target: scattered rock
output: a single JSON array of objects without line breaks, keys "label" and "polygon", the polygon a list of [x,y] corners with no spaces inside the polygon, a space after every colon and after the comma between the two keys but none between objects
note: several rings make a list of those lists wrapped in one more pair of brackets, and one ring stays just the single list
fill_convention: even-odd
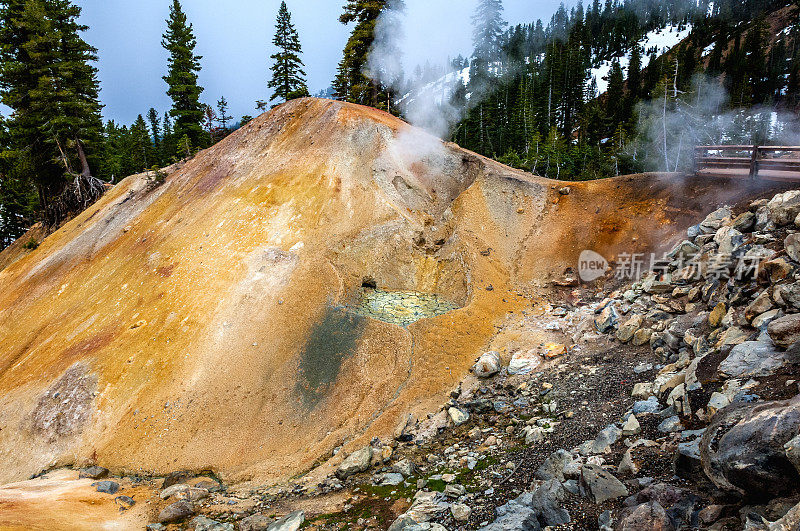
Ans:
[{"label": "scattered rock", "polygon": [[171,473],[164,478],[161,488],[165,489],[171,486],[179,483],[183,483],[189,479],[193,478],[195,476],[191,472],[185,471],[177,471]]},{"label": "scattered rock", "polygon": [[639,434],[641,431],[641,427],[635,415],[631,414],[625,422],[622,428],[622,435],[627,436],[631,436]]},{"label": "scattered rock", "polygon": [[498,373],[501,369],[500,356],[498,352],[494,351],[489,351],[480,356],[480,357],[473,367],[473,373],[480,378],[488,378]]},{"label": "scattered rock", "polygon": [[800,430],[800,397],[791,400],[731,405],[717,413],[703,435],[700,445],[700,450],[703,468],[707,476],[720,488],[737,492],[743,496],[756,498],[768,496],[778,496],[800,490],[800,476],[785,452],[784,445],[794,438]]},{"label": "scattered rock", "polygon": [[107,480],[96,482],[91,484],[96,488],[97,492],[105,493],[110,494],[115,494],[119,489],[119,484],[113,481]]},{"label": "scattered rock", "polygon": [[770,337],[775,345],[785,348],[800,340],[800,314],[791,314],[780,318],[776,319],[769,323],[767,330]]},{"label": "scattered rock", "polygon": [[158,521],[163,524],[177,522],[186,518],[194,514],[195,510],[194,506],[189,502],[185,501],[178,501],[164,508],[158,515]]},{"label": "scattered rock", "polygon": [[581,476],[581,485],[587,494],[591,495],[595,502],[599,504],[611,499],[627,496],[629,493],[626,487],[615,477],[600,466],[591,464],[587,464],[582,467]]},{"label": "scattered rock", "polygon": [[129,509],[135,505],[135,500],[128,496],[119,496],[114,499],[115,503],[122,509],[120,510],[125,510]]},{"label": "scattered rock", "polygon": [[673,531],[674,528],[664,508],[657,501],[652,501],[637,506],[628,514],[622,518],[619,527],[619,531]]},{"label": "scattered rock", "polygon": [[526,374],[541,364],[541,357],[534,349],[515,353],[512,357],[508,367],[508,374]]},{"label": "scattered rock", "polygon": [[453,517],[456,522],[466,522],[468,521],[472,511],[468,505],[459,503],[451,504],[450,510]]},{"label": "scattered rock", "polygon": [[242,519],[239,523],[239,531],[266,531],[270,525],[274,522],[274,519],[260,514],[255,514]]},{"label": "scattered rock", "polygon": [[294,511],[270,524],[266,531],[298,531],[305,521],[305,516],[303,511]]},{"label": "scattered rock", "polygon": [[391,472],[383,475],[380,480],[379,485],[382,486],[395,486],[403,483],[404,479],[403,474],[396,472]]},{"label": "scattered rock", "polygon": [[341,479],[345,479],[351,475],[369,470],[372,456],[372,450],[371,446],[367,446],[350,454],[338,467],[336,471],[336,476]]},{"label": "scattered rock", "polygon": [[191,523],[194,527],[194,531],[234,531],[234,525],[230,523],[221,523],[203,516],[197,516],[191,520]]},{"label": "scattered rock", "polygon": [[622,430],[615,425],[609,425],[601,431],[593,442],[590,450],[592,454],[609,453],[611,452],[611,445],[617,442],[622,434]]},{"label": "scattered rock", "polygon": [[684,429],[679,417],[676,415],[664,419],[659,425],[657,429],[663,433],[670,433],[683,430]]},{"label": "scattered rock", "polygon": [[107,477],[109,473],[109,470],[103,467],[97,466],[92,466],[87,468],[81,469],[79,473],[79,478],[101,479]]},{"label": "scattered rock", "polygon": [[455,426],[459,426],[467,422],[470,418],[469,413],[459,408],[455,407],[450,407],[448,410],[448,414],[450,418]]}]

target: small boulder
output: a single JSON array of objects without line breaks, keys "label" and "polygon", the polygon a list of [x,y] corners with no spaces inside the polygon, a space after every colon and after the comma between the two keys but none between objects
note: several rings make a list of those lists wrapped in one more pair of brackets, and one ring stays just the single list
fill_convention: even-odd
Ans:
[{"label": "small boulder", "polygon": [[296,531],[301,528],[301,527],[305,521],[305,516],[303,511],[294,511],[272,523],[267,529],[267,531]]},{"label": "small boulder", "polygon": [[371,446],[367,446],[350,454],[338,467],[336,471],[336,476],[340,479],[345,479],[353,474],[363,472],[369,469],[372,456],[372,450]]},{"label": "small boulder", "polygon": [[766,376],[772,374],[786,363],[785,354],[777,350],[770,342],[752,341],[746,341],[733,347],[728,356],[720,364],[718,369],[721,374],[729,378],[752,377]]},{"label": "small boulder", "polygon": [[700,224],[700,229],[707,234],[714,234],[725,224],[731,221],[732,213],[730,207],[724,206],[709,214]]},{"label": "small boulder", "polygon": [[109,470],[103,467],[97,466],[93,466],[81,469],[79,473],[79,478],[101,479],[107,477],[109,473]]},{"label": "small boulder", "polygon": [[453,503],[450,508],[452,516],[455,521],[460,523],[467,522],[471,514],[471,509],[468,505],[460,503]]},{"label": "small boulder", "polygon": [[641,346],[649,343],[653,332],[650,328],[641,328],[635,332],[631,341],[634,346]]},{"label": "small boulder", "polygon": [[266,531],[270,525],[274,522],[274,518],[267,517],[261,514],[255,514],[239,520],[239,531]]},{"label": "small boulder", "polygon": [[97,492],[105,493],[110,494],[115,494],[119,489],[119,484],[113,481],[107,480],[96,482],[91,484],[96,488]]},{"label": "small boulder", "polygon": [[608,426],[598,433],[597,437],[592,443],[590,452],[593,454],[607,453],[611,453],[611,446],[618,441],[622,434],[622,430],[613,424]]},{"label": "small boulder", "polygon": [[114,500],[116,504],[120,507],[120,510],[126,510],[132,508],[136,504],[135,500],[131,497],[122,495],[123,496],[117,496]]},{"label": "small boulder", "polygon": [[635,384],[631,395],[633,398],[640,399],[646,399],[652,395],[653,386],[651,382],[641,382]]},{"label": "small boulder", "polygon": [[480,378],[488,378],[498,373],[501,368],[500,356],[498,352],[494,351],[490,351],[481,355],[473,367],[473,373]]},{"label": "small boulder", "polygon": [[724,255],[730,255],[743,243],[743,234],[729,225],[721,228],[715,233],[714,240],[718,245],[718,253]]},{"label": "small boulder", "polygon": [[414,476],[416,468],[413,462],[406,458],[399,461],[395,463],[391,466],[392,471],[399,473],[406,477]]},{"label": "small boulder", "polygon": [[779,496],[800,490],[800,475],[787,456],[784,446],[800,432],[800,396],[791,400],[764,402],[754,404],[738,403],[727,407],[717,413],[703,435],[700,445],[700,451],[703,468],[706,474],[718,488],[737,492],[741,495],[754,498]]},{"label": "small boulder", "polygon": [[571,454],[565,450],[559,449],[549,455],[535,472],[534,477],[537,479],[547,481],[547,480],[556,479],[563,482],[565,478],[564,471],[568,464],[573,461]]},{"label": "small boulder", "polygon": [[656,501],[651,501],[637,506],[631,510],[626,511],[618,527],[619,531],[673,531],[674,528],[664,508]]},{"label": "small boulder", "polygon": [[791,344],[800,340],[800,314],[790,314],[771,321],[767,328],[768,333],[774,344],[787,349]]},{"label": "small boulder", "polygon": [[774,196],[767,205],[770,219],[776,226],[784,226],[793,222],[800,212],[800,190],[793,190]]},{"label": "small boulder", "polygon": [[800,435],[797,435],[783,446],[787,457],[794,466],[800,473]]},{"label": "small boulder", "polygon": [[680,418],[676,415],[664,419],[657,427],[659,432],[666,433],[671,433],[683,430],[683,426],[681,423]]},{"label": "small boulder", "polygon": [[641,431],[641,427],[635,415],[631,414],[628,418],[623,425],[622,430],[622,436],[631,436],[639,434]]},{"label": "small boulder", "polygon": [[572,520],[567,510],[563,508],[563,503],[566,498],[566,491],[558,480],[553,479],[544,482],[536,486],[530,494],[530,504],[537,513],[540,524],[546,527],[557,526],[567,524]]},{"label": "small boulder", "polygon": [[464,424],[468,421],[470,417],[469,413],[459,408],[455,407],[450,407],[448,410],[448,414],[451,420],[455,426],[459,426]]},{"label": "small boulder", "polygon": [[772,309],[773,303],[768,290],[764,290],[755,298],[751,304],[746,307],[745,312],[745,317],[748,321],[752,321],[757,316]]},{"label": "small boulder", "polygon": [[234,531],[234,525],[231,523],[222,523],[203,516],[197,516],[191,520],[191,523],[194,527],[194,531]]},{"label": "small boulder", "polygon": [[626,487],[618,479],[598,465],[591,464],[587,464],[582,467],[581,474],[581,487],[586,493],[591,495],[595,502],[599,504],[608,500],[628,496],[629,493]]},{"label": "small boulder", "polygon": [[178,501],[164,508],[158,515],[158,521],[163,524],[177,522],[186,518],[194,514],[195,510],[194,506],[189,502],[185,501]]},{"label": "small boulder", "polygon": [[542,360],[540,355],[535,350],[531,349],[526,351],[517,352],[512,356],[508,368],[508,374],[526,374],[540,365]]},{"label": "small boulder", "polygon": [[720,302],[714,307],[713,311],[709,314],[708,319],[709,325],[713,328],[718,328],[722,323],[722,321],[725,316],[727,312],[726,304]]},{"label": "small boulder", "polygon": [[617,339],[622,342],[627,342],[631,340],[636,332],[640,329],[643,323],[643,319],[641,315],[634,315],[619,327],[616,334]]},{"label": "small boulder", "polygon": [[595,318],[594,323],[597,330],[602,333],[607,333],[614,329],[617,326],[619,318],[617,311],[613,304],[607,304],[599,314]]},{"label": "small boulder", "polygon": [[784,241],[784,246],[787,254],[790,258],[796,262],[800,262],[800,234],[796,233],[787,236]]},{"label": "small boulder", "polygon": [[379,485],[382,486],[395,486],[403,483],[404,479],[403,475],[397,472],[390,472],[385,474],[380,478]]}]

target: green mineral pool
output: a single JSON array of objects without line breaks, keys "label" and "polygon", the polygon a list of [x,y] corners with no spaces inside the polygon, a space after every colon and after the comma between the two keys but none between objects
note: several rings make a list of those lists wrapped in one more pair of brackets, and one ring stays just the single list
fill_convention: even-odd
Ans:
[{"label": "green mineral pool", "polygon": [[390,291],[374,288],[362,288],[359,303],[352,311],[359,315],[405,327],[418,320],[438,316],[458,308],[459,306],[446,300],[435,294],[412,291]]}]

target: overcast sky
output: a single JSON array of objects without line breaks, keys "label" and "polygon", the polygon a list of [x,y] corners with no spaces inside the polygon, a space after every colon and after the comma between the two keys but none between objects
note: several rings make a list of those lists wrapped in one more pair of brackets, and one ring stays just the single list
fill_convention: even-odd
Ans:
[{"label": "overcast sky", "polygon": [[[161,78],[166,71],[166,53],[160,44],[171,0],[75,0],[83,9],[82,22],[90,26],[85,39],[99,50],[99,74],[104,117],[128,124],[152,106],[161,112],[169,109],[170,101],[165,93],[166,85]],[[212,105],[224,94],[236,119],[244,114],[256,115],[255,100],[268,98],[269,55],[273,52],[271,41],[280,0],[183,0],[183,6],[198,38],[197,53],[203,56],[200,83],[205,89],[201,100]],[[449,56],[468,55],[471,49],[470,19],[476,0],[406,0],[408,10],[406,27],[405,62],[411,65],[424,63],[427,58],[433,63],[442,62]],[[329,87],[350,29],[337,21],[346,0],[286,0],[300,35],[311,94]],[[540,18],[547,21],[558,6],[560,0],[504,0],[506,19],[512,23],[530,22]]]}]

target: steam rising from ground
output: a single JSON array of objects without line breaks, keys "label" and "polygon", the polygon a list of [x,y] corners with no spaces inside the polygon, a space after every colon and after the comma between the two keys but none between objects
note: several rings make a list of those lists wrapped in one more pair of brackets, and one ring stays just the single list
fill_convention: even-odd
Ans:
[{"label": "steam rising from ground", "polygon": [[692,89],[682,94],[672,86],[663,87],[649,102],[643,102],[638,108],[640,136],[629,147],[630,154],[644,163],[647,168],[658,171],[692,171],[694,162],[694,146],[701,145],[745,144],[800,145],[800,123],[797,115],[765,106],[758,106],[747,109],[728,109],[729,95],[717,80],[701,75],[693,80]]},{"label": "steam rising from ground", "polygon": [[388,8],[383,11],[376,23],[375,38],[369,54],[366,75],[383,86],[390,88],[400,98],[398,103],[406,120],[413,125],[424,129],[441,138],[449,136],[451,127],[461,119],[460,112],[450,104],[450,99],[460,80],[451,65],[446,65],[445,75],[441,80],[431,83],[406,75],[403,64],[404,26],[407,19],[407,12],[395,2],[390,2]]}]

